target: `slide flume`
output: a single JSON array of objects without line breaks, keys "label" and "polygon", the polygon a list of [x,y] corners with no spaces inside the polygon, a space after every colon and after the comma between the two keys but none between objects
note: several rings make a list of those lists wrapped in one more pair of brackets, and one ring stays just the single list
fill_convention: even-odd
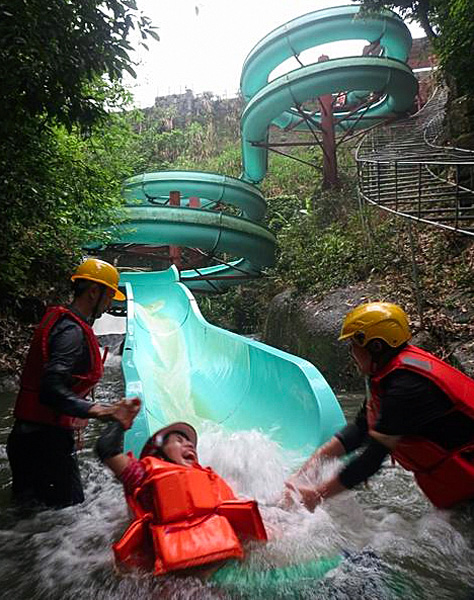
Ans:
[{"label": "slide flume", "polygon": [[[241,92],[247,103],[241,119],[243,179],[258,184],[266,175],[268,155],[267,148],[256,145],[266,143],[269,125],[273,124],[281,128],[308,130],[308,123],[295,108],[305,102],[326,94],[350,93],[364,97],[372,92],[380,95],[380,101],[353,114],[344,121],[344,127],[364,128],[382,122],[389,116],[403,115],[411,109],[418,87],[416,78],[406,63],[411,47],[411,35],[405,24],[394,12],[386,10],[375,14],[363,14],[359,5],[350,5],[316,11],[299,17],[272,31],[252,49],[244,63],[241,79]],[[279,77],[268,83],[272,71],[290,57],[298,57],[302,51],[327,43],[348,40],[365,40],[368,44],[379,42],[380,56],[357,56],[333,59],[304,66]],[[307,113],[313,125],[320,122],[320,113]],[[342,109],[334,112],[336,117],[344,117],[349,113]]]},{"label": "slide flume", "polygon": [[150,434],[171,421],[184,420],[193,424],[200,432],[207,427],[220,426],[229,432],[256,429],[267,433],[283,447],[302,457],[327,439],[346,422],[332,390],[317,369],[309,362],[258,342],[213,326],[204,319],[192,294],[179,280],[179,274],[175,266],[163,272],[123,273],[120,280],[127,290],[127,328],[122,361],[127,396],[139,395],[145,403],[131,430],[126,433],[125,446],[137,455]]}]

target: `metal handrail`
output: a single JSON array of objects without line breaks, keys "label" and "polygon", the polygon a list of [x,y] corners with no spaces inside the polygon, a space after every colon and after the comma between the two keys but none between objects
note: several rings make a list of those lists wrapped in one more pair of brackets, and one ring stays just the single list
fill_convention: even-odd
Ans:
[{"label": "metal handrail", "polygon": [[440,86],[422,109],[409,118],[372,131],[366,135],[359,145],[356,152],[359,192],[361,199],[386,211],[409,219],[467,235],[474,236],[474,152],[460,148],[436,145],[436,140],[442,132],[440,127],[434,132],[427,129],[442,122],[447,95],[446,89]]}]

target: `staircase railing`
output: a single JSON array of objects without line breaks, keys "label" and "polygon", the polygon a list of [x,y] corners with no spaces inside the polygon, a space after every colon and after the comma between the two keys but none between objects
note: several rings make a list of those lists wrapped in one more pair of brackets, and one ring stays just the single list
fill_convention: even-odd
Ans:
[{"label": "staircase railing", "polygon": [[356,156],[358,172],[359,191],[363,200],[382,209],[406,218],[465,234],[474,236],[474,152],[447,146],[435,145],[441,134],[447,95],[446,89],[441,87],[421,110],[410,118],[382,128],[374,129],[365,136],[358,148]]}]

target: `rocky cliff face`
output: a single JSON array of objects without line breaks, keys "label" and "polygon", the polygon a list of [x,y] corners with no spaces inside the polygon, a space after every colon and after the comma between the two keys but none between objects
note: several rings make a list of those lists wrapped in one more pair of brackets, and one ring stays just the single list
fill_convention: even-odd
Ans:
[{"label": "rocky cliff face", "polygon": [[163,130],[171,130],[175,128],[183,128],[187,125],[194,122],[202,123],[211,122],[215,124],[232,121],[238,123],[243,104],[241,97],[227,98],[222,98],[210,92],[195,95],[192,90],[188,89],[183,93],[156,97],[154,106],[144,110],[145,115],[152,116],[155,112],[161,116]]},{"label": "rocky cliff face", "polygon": [[[363,379],[358,373],[349,354],[347,345],[338,341],[339,332],[344,318],[347,312],[362,302],[373,301],[383,297],[376,283],[364,283],[359,284],[336,290],[332,292],[319,301],[311,297],[298,296],[289,290],[276,296],[270,304],[262,341],[278,348],[306,359],[317,367],[331,386],[338,391],[362,391],[364,387]],[[411,342],[445,359],[474,378],[474,342],[470,339],[458,339],[443,347],[439,343],[427,330],[421,330],[414,335]],[[474,307],[473,312],[468,318],[474,319]]]},{"label": "rocky cliff face", "polygon": [[455,99],[449,100],[448,109],[446,116],[446,124],[452,144],[459,147],[474,150],[474,98],[470,96],[462,96]]},{"label": "rocky cliff face", "polygon": [[329,293],[322,301],[317,301],[310,297],[298,297],[290,291],[286,291],[276,296],[270,305],[264,332],[264,342],[307,359],[318,368],[331,386],[339,391],[361,391],[364,387],[363,379],[357,372],[350,357],[347,346],[337,340],[345,314],[352,308],[361,303],[377,297],[377,288],[366,284],[359,284]]}]

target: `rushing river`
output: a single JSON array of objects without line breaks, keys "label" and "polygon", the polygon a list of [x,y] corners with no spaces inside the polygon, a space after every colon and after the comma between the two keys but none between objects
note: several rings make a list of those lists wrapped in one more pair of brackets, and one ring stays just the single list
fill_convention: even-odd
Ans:
[{"label": "rushing river", "polygon": [[[395,599],[474,600],[474,504],[452,511],[437,511],[419,493],[409,474],[388,464],[371,482],[369,487],[328,500],[312,514],[301,508],[287,512],[275,506],[285,479],[295,465],[269,438],[256,431],[226,435],[214,427],[202,435],[198,446],[201,464],[211,466],[228,480],[239,494],[258,498],[271,540],[266,544],[250,544],[239,580],[228,588],[190,578],[119,575],[114,569],[110,545],[119,537],[129,520],[121,488],[95,458],[92,448],[101,426],[96,423],[88,428],[80,459],[87,500],[83,505],[62,510],[22,514],[9,506],[10,475],[5,447],[7,435],[12,423],[13,394],[2,394],[0,398],[0,553],[0,598],[16,600],[146,599],[269,598],[371,600]],[[303,565],[311,561],[344,555],[343,560],[320,580],[297,567],[290,579],[277,575],[269,581],[249,576],[277,567],[289,570],[287,565]],[[97,398],[110,399],[121,396],[120,358],[111,355]],[[348,420],[353,417],[361,397],[343,396],[340,400]],[[338,466],[329,464],[326,468],[330,471]]]}]

